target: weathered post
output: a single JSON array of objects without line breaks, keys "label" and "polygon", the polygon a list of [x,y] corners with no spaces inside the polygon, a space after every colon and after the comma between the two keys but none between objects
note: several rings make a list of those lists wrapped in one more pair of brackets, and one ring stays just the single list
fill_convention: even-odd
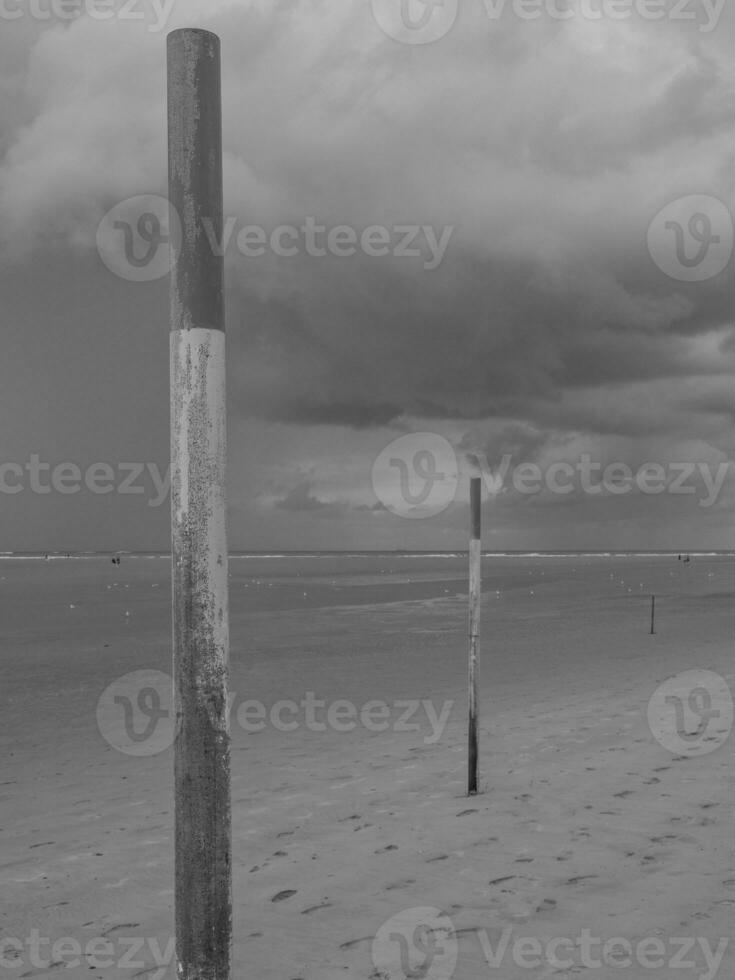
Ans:
[{"label": "weathered post", "polygon": [[469,549],[469,663],[468,676],[469,698],[468,777],[468,795],[475,795],[478,791],[478,766],[479,762],[478,743],[478,699],[480,618],[481,580],[481,478],[472,478],[470,482],[471,530]]},{"label": "weathered post", "polygon": [[176,716],[175,743],[175,907],[178,980],[230,980],[232,927],[230,755],[227,703],[229,645],[228,626],[228,564],[225,515],[225,466],[226,446],[223,258],[214,253],[204,229],[208,220],[218,241],[223,234],[220,59],[219,37],[205,30],[184,29],[171,32],[167,37],[169,201],[181,224],[181,241],[172,245],[170,316],[171,470],[174,703]]},{"label": "weathered post", "polygon": [[650,634],[653,635],[655,634],[655,595],[651,595],[651,619]]}]

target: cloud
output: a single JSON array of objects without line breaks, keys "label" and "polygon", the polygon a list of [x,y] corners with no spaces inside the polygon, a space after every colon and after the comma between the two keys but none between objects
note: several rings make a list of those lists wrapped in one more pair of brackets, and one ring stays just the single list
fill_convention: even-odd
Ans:
[{"label": "cloud", "polygon": [[[303,2],[245,4],[175,6],[172,27],[193,14],[223,37],[226,207],[240,223],[258,223],[268,230],[312,216],[328,227],[414,223],[455,229],[444,263],[430,273],[409,257],[245,257],[233,248],[227,254],[235,409],[254,417],[302,423],[370,427],[411,414],[432,418],[514,417],[519,402],[534,398],[558,399],[575,387],[631,383],[687,373],[679,333],[694,336],[723,322],[734,297],[725,283],[716,295],[664,278],[645,251],[646,224],[668,196],[694,189],[727,197],[732,185],[723,165],[735,148],[728,65],[718,47],[685,23],[661,22],[654,50],[646,23],[487,21],[479,3],[450,37],[415,56],[379,34],[365,3]],[[30,47],[25,64],[17,57],[6,81],[21,98],[5,127],[7,148],[0,167],[0,216],[7,251],[66,243],[92,249],[97,222],[112,202],[138,193],[165,192],[164,37],[135,22],[81,19],[64,27],[15,35]]]},{"label": "cloud", "polygon": [[308,480],[303,480],[281,498],[275,501],[275,507],[280,510],[291,511],[317,511],[321,512],[328,511],[332,514],[337,508],[335,502],[321,500],[313,494],[312,487]]},{"label": "cloud", "polygon": [[[232,420],[297,430],[294,484],[281,481],[274,510],[348,517],[367,506],[372,438],[419,426],[450,433],[460,452],[547,458],[577,443],[605,448],[625,439],[628,453],[673,451],[674,436],[730,451],[735,342],[732,265],[710,282],[687,283],[667,278],[647,253],[649,221],[672,199],[701,192],[734,206],[735,117],[731,95],[735,14],[726,8],[716,31],[704,33],[696,21],[522,20],[508,12],[493,22],[482,2],[462,4],[458,23],[443,41],[409,50],[382,35],[365,0],[178,0],[166,29],[193,23],[216,31],[222,38],[226,214],[242,226],[302,225],[309,216],[326,228],[417,225],[453,230],[443,261],[430,271],[417,256],[243,255],[234,239],[226,251],[229,394]],[[104,322],[109,303],[140,310],[143,285],[114,283],[96,257],[95,235],[100,218],[118,201],[144,193],[166,194],[165,32],[150,32],[150,22],[82,19],[61,25],[24,19],[5,23],[0,38],[0,271],[13,279],[18,268],[42,290],[44,269],[99,266],[79,287],[89,322]],[[327,457],[337,440],[350,465],[348,485],[302,477],[316,446]],[[320,498],[327,485],[344,505]]]}]

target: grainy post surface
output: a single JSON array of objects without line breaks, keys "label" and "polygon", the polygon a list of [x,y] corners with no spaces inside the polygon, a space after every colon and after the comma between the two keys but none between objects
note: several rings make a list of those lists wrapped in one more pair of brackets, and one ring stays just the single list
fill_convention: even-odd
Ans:
[{"label": "grainy post surface", "polygon": [[232,929],[230,755],[227,703],[229,637],[227,590],[228,563],[225,518],[225,459],[226,451],[223,259],[211,248],[204,230],[208,220],[218,241],[222,234],[221,100],[219,39],[209,31],[185,29],[172,32],[167,39],[168,81],[169,200],[181,223],[181,241],[172,255],[170,336],[172,553],[174,697],[176,717],[175,754],[175,908],[178,980],[231,980],[231,935]]},{"label": "grainy post surface", "polygon": [[651,625],[650,632],[653,636],[655,632],[655,595],[651,595]]},{"label": "grainy post surface", "polygon": [[470,485],[471,519],[471,532],[469,550],[469,663],[468,674],[469,702],[468,767],[468,795],[475,795],[478,791],[478,768],[479,764],[478,743],[478,704],[479,654],[481,575],[481,478],[472,478]]}]

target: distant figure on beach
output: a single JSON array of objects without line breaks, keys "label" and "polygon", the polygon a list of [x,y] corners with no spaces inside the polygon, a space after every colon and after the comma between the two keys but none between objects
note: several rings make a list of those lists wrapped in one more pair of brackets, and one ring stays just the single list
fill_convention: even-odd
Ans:
[{"label": "distant figure on beach", "polygon": [[120,563],[120,558],[119,556],[111,558],[112,563],[115,564],[119,565]]}]

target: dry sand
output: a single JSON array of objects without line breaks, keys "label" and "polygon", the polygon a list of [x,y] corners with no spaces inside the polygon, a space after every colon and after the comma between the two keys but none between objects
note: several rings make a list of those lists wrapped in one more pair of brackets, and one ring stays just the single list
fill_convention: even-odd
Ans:
[{"label": "dry sand", "polygon": [[[733,978],[735,951],[729,942],[718,967],[706,961],[729,936],[735,902],[735,875],[730,832],[733,795],[730,742],[702,756],[670,751],[654,739],[647,720],[647,703],[659,684],[682,670],[714,670],[732,685],[735,560],[697,557],[686,566],[673,558],[487,559],[484,564],[481,745],[482,795],[466,798],[466,605],[463,559],[231,560],[232,736],[235,980],[373,980],[571,977]],[[172,937],[172,748],[137,758],[114,749],[98,730],[96,704],[109,684],[135,670],[170,671],[168,560],[124,558],[121,567],[104,560],[0,561],[2,715],[0,789],[1,942],[14,937],[27,944],[21,952],[6,946],[0,976],[175,977],[175,968],[156,969],[156,953],[164,959]],[[245,731],[243,701],[302,701],[309,691],[325,703],[384,701],[390,710],[389,731],[312,731],[301,713],[295,731]],[[68,937],[82,946],[107,937],[112,966],[64,965],[68,952],[47,968],[27,947],[33,930],[50,941]],[[409,721],[419,730],[397,731],[402,701],[454,702],[440,735],[422,705]],[[600,967],[601,945],[547,950],[547,940],[584,937],[625,940],[634,952],[632,963],[618,944]],[[408,912],[399,924],[380,929],[393,915],[432,907],[452,920],[449,936],[429,914]],[[649,592],[659,595],[657,634],[649,636]],[[521,960],[517,939],[541,943],[536,967],[530,944]],[[487,962],[503,936],[507,945],[499,966]]]}]

